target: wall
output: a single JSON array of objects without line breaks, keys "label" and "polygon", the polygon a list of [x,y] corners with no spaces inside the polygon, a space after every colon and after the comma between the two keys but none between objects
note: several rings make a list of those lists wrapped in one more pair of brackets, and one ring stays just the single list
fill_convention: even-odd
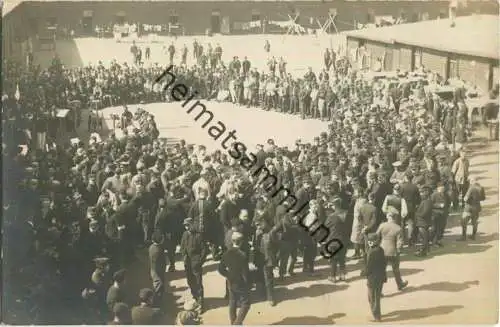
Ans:
[{"label": "wall", "polygon": [[422,49],[422,57],[421,62],[425,69],[427,69],[431,71],[439,74],[440,76],[445,77],[446,75],[447,58],[447,54],[432,50],[428,49]]},{"label": "wall", "polygon": [[[338,13],[336,21],[337,28],[341,31],[353,28],[355,22],[366,23],[368,19],[368,14],[377,15],[391,15],[398,16],[403,10],[408,17],[413,13],[419,14],[428,13],[430,19],[434,19],[442,12],[447,10],[449,1],[390,1],[356,2],[337,0],[333,2],[308,1],[286,2],[253,2],[249,1],[225,2],[220,1],[158,2],[122,2],[118,1],[104,2],[81,1],[77,2],[29,2],[25,5],[29,7],[24,18],[40,30],[49,17],[57,17],[58,26],[74,26],[80,23],[85,10],[93,10],[93,24],[106,24],[113,21],[117,12],[125,12],[127,20],[155,24],[164,24],[168,23],[170,12],[179,15],[179,23],[185,27],[186,34],[203,34],[210,25],[210,19],[212,11],[219,10],[221,17],[229,16],[231,26],[236,22],[248,22],[256,11],[266,15],[268,19],[284,21],[288,20],[288,16],[294,9],[301,13],[300,24],[307,24],[310,17],[319,18],[323,24],[330,8],[336,8]],[[459,14],[465,14],[478,11],[485,13],[498,13],[498,5],[493,1],[489,2],[469,2],[469,6]]]},{"label": "wall", "polygon": [[474,57],[466,56],[458,56],[458,69],[460,78],[471,82],[478,86],[484,91],[489,91],[489,75],[491,62],[488,60]]}]

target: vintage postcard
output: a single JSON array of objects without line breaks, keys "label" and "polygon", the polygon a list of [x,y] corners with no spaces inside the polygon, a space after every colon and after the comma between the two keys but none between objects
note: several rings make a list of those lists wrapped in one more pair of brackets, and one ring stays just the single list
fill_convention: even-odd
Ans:
[{"label": "vintage postcard", "polygon": [[341,0],[159,0],[141,1],[119,0],[7,0],[2,2],[2,120],[3,186],[1,320],[8,325],[180,325],[493,324],[498,322],[499,272],[499,5],[497,1]]}]

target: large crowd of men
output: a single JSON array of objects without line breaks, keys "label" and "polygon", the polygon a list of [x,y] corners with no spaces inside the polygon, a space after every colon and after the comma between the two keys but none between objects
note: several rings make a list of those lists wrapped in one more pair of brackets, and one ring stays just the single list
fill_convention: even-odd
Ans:
[{"label": "large crowd of men", "polygon": [[[4,252],[7,300],[14,320],[26,323],[158,324],[164,315],[176,314],[161,309],[166,287],[179,253],[193,301],[188,301],[178,316],[177,324],[199,324],[204,311],[203,264],[210,258],[219,262],[218,271],[225,278],[230,324],[242,324],[251,306],[253,290],[273,307],[279,300],[274,293],[275,283],[297,273],[297,257],[303,257],[302,274],[314,274],[318,255],[318,240],[300,226],[297,218],[287,210],[287,198],[271,196],[261,176],[252,176],[226,153],[218,150],[210,154],[204,146],[190,145],[183,141],[170,147],[159,135],[154,117],[143,108],[131,113],[125,105],[118,126],[124,136],[92,137],[88,145],[78,140],[66,146],[49,135],[45,149],[30,148],[26,155],[18,146],[44,130],[50,132],[49,125],[37,123],[57,108],[77,99],[85,109],[95,100],[124,104],[170,101],[153,82],[163,67],[120,64],[66,69],[56,57],[48,71],[33,67],[27,71],[6,62],[3,103],[6,116],[15,120],[15,139],[4,140]],[[255,150],[257,159],[304,203],[308,202],[306,221],[322,221],[330,230],[329,238],[341,239],[345,247],[331,258],[330,282],[348,282],[346,264],[347,248],[354,248],[353,258],[365,263],[359,273],[368,279],[370,305],[375,322],[381,320],[380,302],[387,264],[391,265],[400,291],[408,284],[399,273],[401,250],[425,257],[433,246],[448,246],[442,239],[451,211],[461,210],[462,241],[466,239],[468,224],[472,224],[471,239],[477,236],[478,220],[485,194],[477,180],[470,176],[465,144],[469,135],[467,110],[460,92],[449,102],[404,87],[381,91],[378,83],[367,83],[345,62],[332,60],[332,50],[325,58],[325,69],[318,75],[309,70],[303,78],[295,79],[286,73],[286,64],[277,64],[271,57],[268,72],[262,74],[252,69],[248,59],[231,61],[227,66],[222,62],[219,46],[205,56],[196,43],[197,64],[188,68],[183,55],[175,73],[207,100],[218,97],[216,93],[229,92],[232,102],[330,120],[329,128],[309,143],[298,140],[294,148],[282,147],[270,139]],[[147,246],[151,283],[141,290],[137,303],[126,298],[127,270]]]}]

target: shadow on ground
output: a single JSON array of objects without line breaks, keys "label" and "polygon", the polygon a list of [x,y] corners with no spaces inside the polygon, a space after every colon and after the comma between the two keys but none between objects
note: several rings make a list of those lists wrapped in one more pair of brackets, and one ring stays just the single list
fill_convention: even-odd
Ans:
[{"label": "shadow on ground", "polygon": [[345,313],[336,313],[326,317],[303,316],[301,317],[289,317],[285,318],[278,322],[273,323],[270,325],[330,325],[335,324],[335,319],[341,318],[345,316]]},{"label": "shadow on ground", "polygon": [[[404,293],[411,293],[421,291],[425,291],[448,292],[461,292],[471,287],[477,286],[481,283],[477,280],[472,281],[467,281],[460,283],[451,282],[447,281],[437,282],[415,286],[409,286],[403,290]],[[383,297],[388,298],[393,297],[401,293],[392,293]]]},{"label": "shadow on ground", "polygon": [[464,307],[460,305],[444,305],[442,306],[433,307],[427,308],[423,308],[403,310],[399,310],[391,312],[382,316],[382,322],[398,322],[412,320],[416,320],[449,314]]}]

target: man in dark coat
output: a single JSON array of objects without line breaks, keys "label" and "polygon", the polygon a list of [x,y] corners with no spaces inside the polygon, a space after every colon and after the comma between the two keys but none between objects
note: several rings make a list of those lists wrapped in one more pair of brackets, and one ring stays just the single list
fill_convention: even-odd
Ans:
[{"label": "man in dark coat", "polygon": [[[341,206],[342,202],[340,198],[337,197],[332,200],[332,207],[327,209],[327,217],[324,225],[329,229],[329,233],[328,240],[336,239],[336,240],[340,241],[342,247],[330,258],[331,268],[331,273],[329,280],[334,283],[338,281],[346,281],[346,254],[347,250],[346,243],[348,239],[346,232],[346,224],[345,220],[346,216],[342,211]],[[337,266],[339,269],[340,274],[337,274]]]},{"label": "man in dark coat", "polygon": [[205,245],[202,234],[196,229],[194,221],[191,217],[184,220],[184,225],[186,229],[183,233],[180,246],[181,246],[181,253],[183,257],[184,264],[187,281],[193,297],[197,302],[203,312],[203,306],[204,292],[202,278],[202,268],[205,257]]},{"label": "man in dark coat", "polygon": [[164,293],[164,277],[166,269],[166,263],[164,243],[165,239],[164,234],[159,231],[154,231],[152,238],[152,243],[149,248],[150,276],[152,280],[153,284],[153,288],[155,295],[154,299],[154,303],[156,306],[160,304]]},{"label": "man in dark coat", "polygon": [[401,197],[405,200],[407,207],[407,214],[406,219],[403,220],[401,225],[404,231],[405,225],[408,228],[407,235],[403,235],[409,246],[413,246],[415,239],[415,213],[416,209],[420,202],[420,195],[418,187],[412,183],[413,175],[410,173],[406,173],[402,184],[400,189]]},{"label": "man in dark coat", "polygon": [[[233,246],[224,253],[219,264],[218,271],[221,275],[225,277],[227,281],[229,292],[229,309],[230,323],[233,325],[242,325],[251,305],[249,295],[250,288],[249,271],[249,267],[246,254],[241,249],[243,237],[241,233],[235,232],[232,236]],[[239,304],[240,310],[236,311]]]},{"label": "man in dark coat", "polygon": [[367,279],[368,295],[370,306],[374,321],[379,322],[381,321],[381,310],[380,303],[383,285],[387,281],[386,268],[386,261],[383,249],[379,245],[379,238],[377,234],[371,233],[367,237],[369,249],[367,256],[366,275]]},{"label": "man in dark coat", "polygon": [[432,213],[433,205],[432,201],[430,197],[430,187],[424,186],[420,192],[421,201],[419,205],[416,210],[415,217],[418,234],[422,244],[420,249],[416,252],[418,256],[426,256],[429,248],[429,228],[432,222]]},{"label": "man in dark coat", "polygon": [[[360,209],[359,215],[359,219],[363,227],[362,230],[365,240],[365,246],[366,250],[364,252],[363,260],[366,265],[366,253],[368,249],[367,247],[366,238],[367,234],[371,233],[375,233],[377,229],[379,224],[377,212],[377,209],[374,204],[374,199],[375,197],[373,193],[368,194],[368,202],[362,205]],[[361,276],[365,274],[364,268],[361,272]]]}]

